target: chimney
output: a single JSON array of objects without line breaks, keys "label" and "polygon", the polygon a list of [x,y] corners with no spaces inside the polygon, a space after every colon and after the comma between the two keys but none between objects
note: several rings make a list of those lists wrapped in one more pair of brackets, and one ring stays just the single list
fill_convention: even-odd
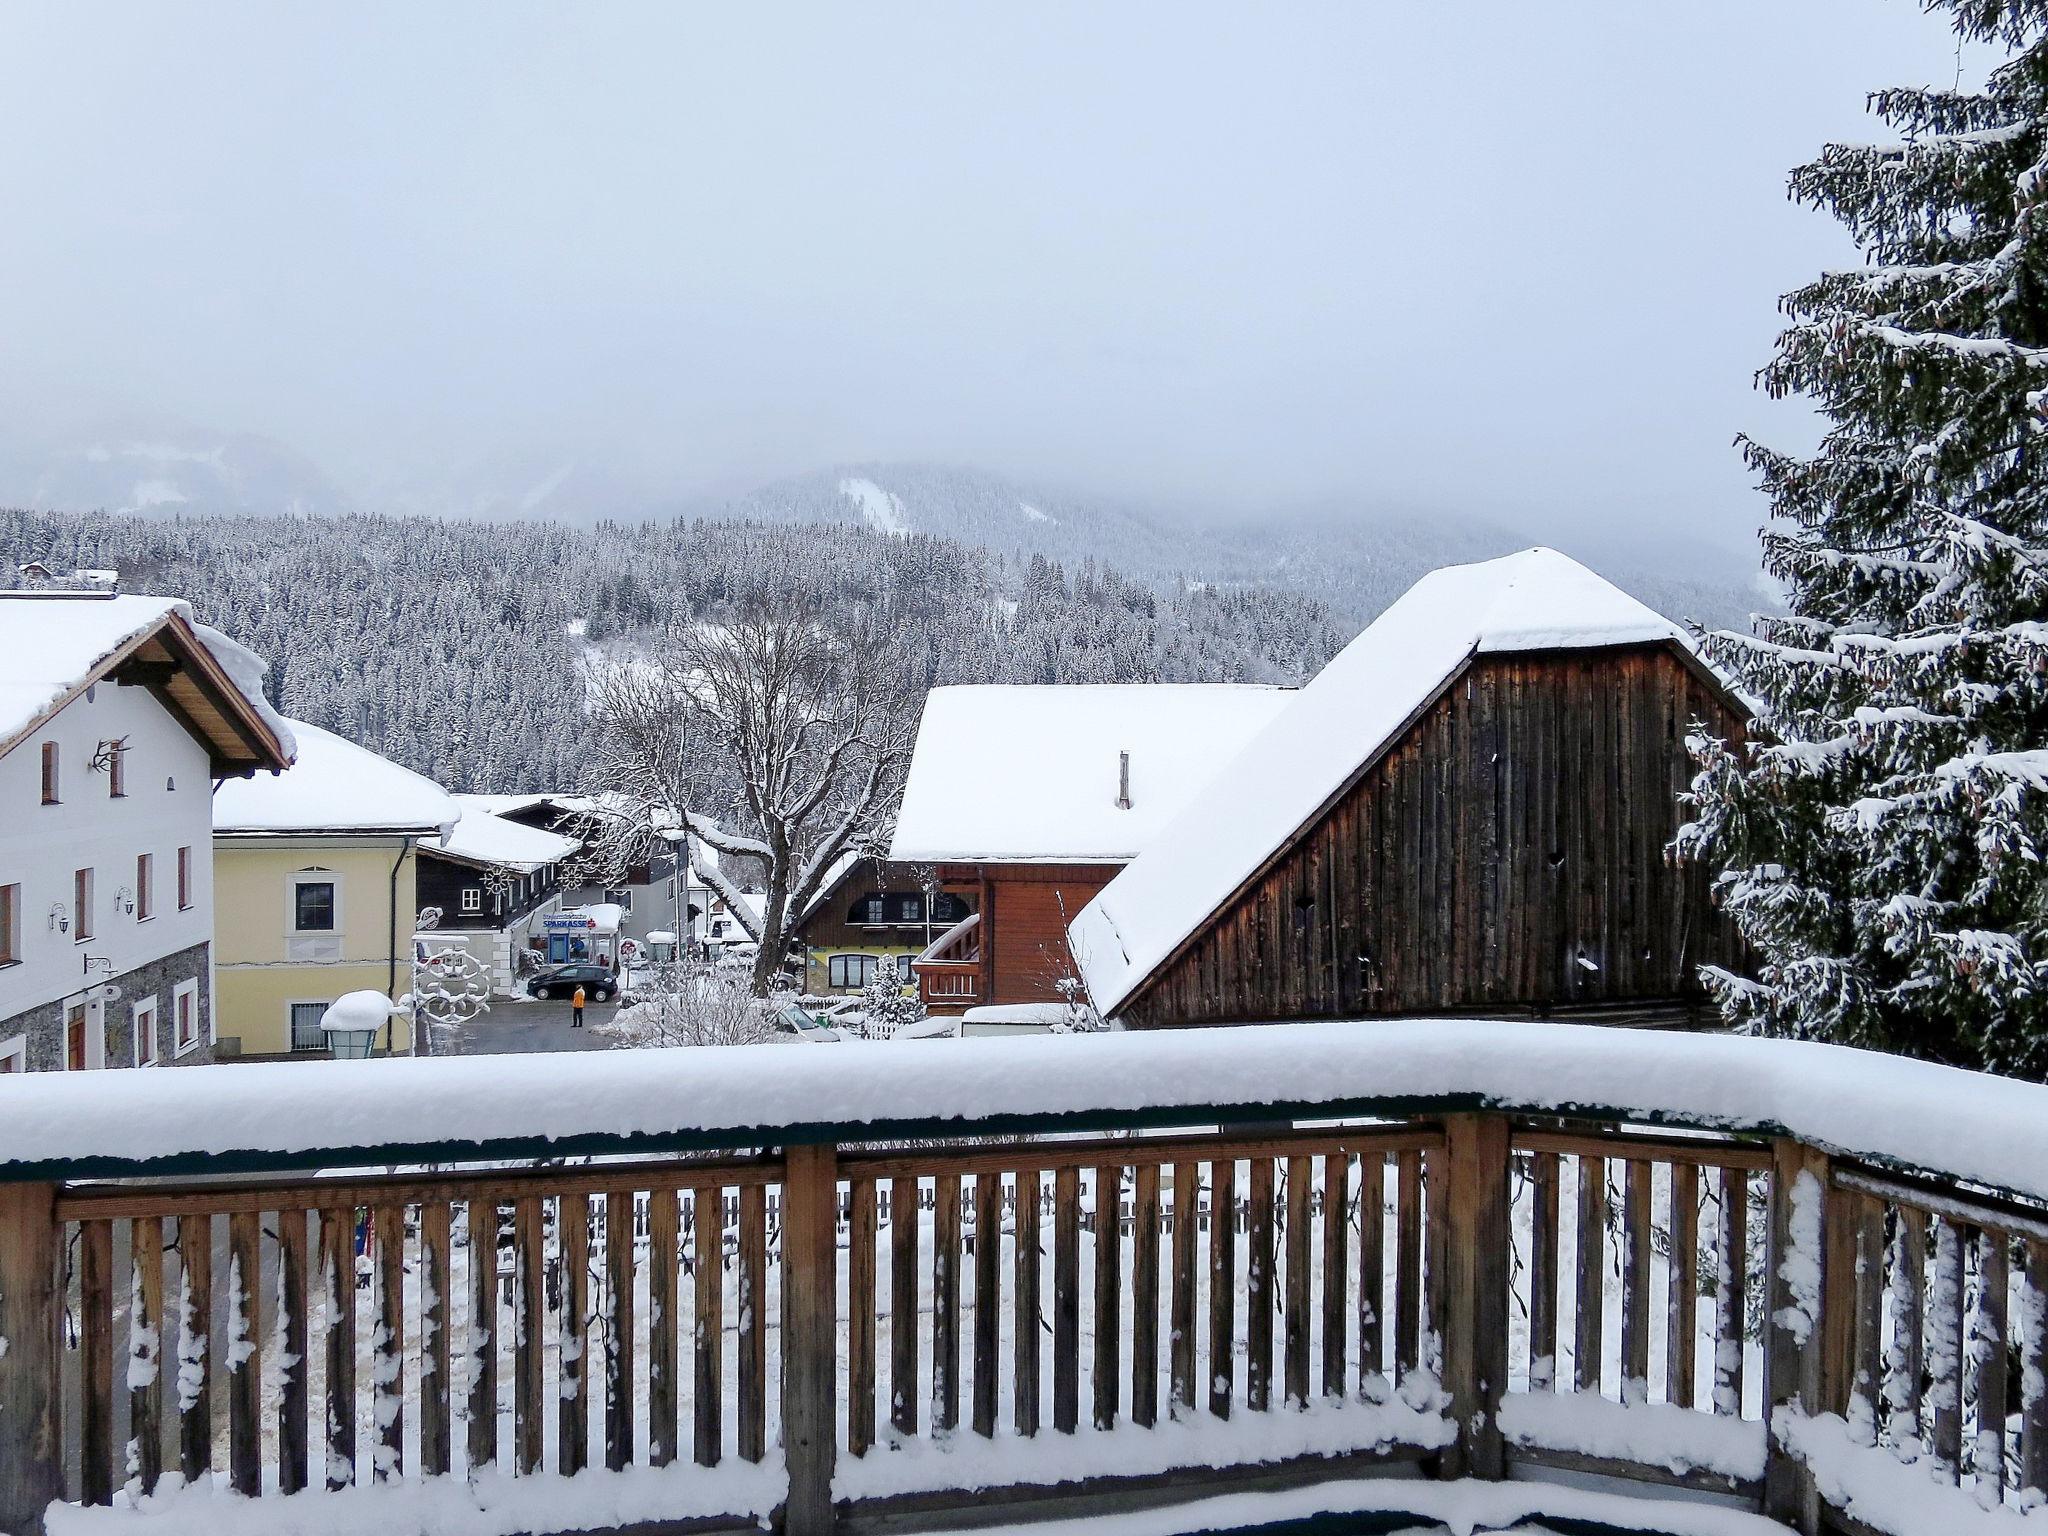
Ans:
[{"label": "chimney", "polygon": [[1127,810],[1131,808],[1130,785],[1130,753],[1126,750],[1119,752],[1119,786],[1116,804],[1119,809]]}]

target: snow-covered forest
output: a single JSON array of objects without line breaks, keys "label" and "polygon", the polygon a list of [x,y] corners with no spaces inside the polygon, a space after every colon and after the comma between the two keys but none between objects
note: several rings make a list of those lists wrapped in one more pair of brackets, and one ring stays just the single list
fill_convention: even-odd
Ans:
[{"label": "snow-covered forest", "polygon": [[1351,636],[1324,600],[1275,586],[1134,580],[1088,558],[1071,568],[1041,556],[987,551],[931,534],[888,535],[865,526],[715,522],[573,525],[354,516],[331,519],[238,517],[180,520],[0,511],[0,546],[10,567],[35,557],[59,568],[118,568],[125,590],[174,593],[190,599],[199,615],[270,659],[272,700],[288,714],[335,731],[459,791],[507,791],[574,786],[593,751],[583,666],[591,646],[630,652],[637,640],[764,584],[814,593],[820,603],[886,595],[911,616],[925,653],[913,663],[922,682],[1301,681]]}]

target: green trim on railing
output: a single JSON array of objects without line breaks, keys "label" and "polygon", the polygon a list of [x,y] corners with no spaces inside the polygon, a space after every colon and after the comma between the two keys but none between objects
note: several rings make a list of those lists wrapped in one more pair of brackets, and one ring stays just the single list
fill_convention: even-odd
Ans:
[{"label": "green trim on railing", "polygon": [[918,1118],[845,1124],[828,1122],[651,1133],[594,1133],[559,1138],[511,1137],[481,1141],[439,1141],[306,1148],[287,1152],[231,1149],[209,1154],[186,1153],[146,1159],[91,1157],[0,1164],[0,1183],[253,1174],[398,1165],[440,1166],[498,1162],[532,1163],[577,1158],[742,1151],[751,1148],[831,1144],[852,1148],[876,1143],[1179,1129],[1203,1125],[1282,1125],[1300,1121],[1423,1118],[1455,1113],[1487,1112],[1760,1137],[1784,1135],[1782,1126],[1710,1124],[1599,1106],[1533,1106],[1495,1101],[1480,1095],[1450,1094],[1286,1103],[1197,1105],[958,1118]]}]

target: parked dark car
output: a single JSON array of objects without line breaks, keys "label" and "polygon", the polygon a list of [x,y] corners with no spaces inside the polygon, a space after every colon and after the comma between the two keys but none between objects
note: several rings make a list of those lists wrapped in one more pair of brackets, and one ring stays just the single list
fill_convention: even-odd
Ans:
[{"label": "parked dark car", "polygon": [[617,989],[617,981],[613,972],[604,965],[581,963],[553,967],[537,973],[528,983],[528,993],[537,998],[569,997],[580,984],[588,998],[595,1002],[609,1001]]}]

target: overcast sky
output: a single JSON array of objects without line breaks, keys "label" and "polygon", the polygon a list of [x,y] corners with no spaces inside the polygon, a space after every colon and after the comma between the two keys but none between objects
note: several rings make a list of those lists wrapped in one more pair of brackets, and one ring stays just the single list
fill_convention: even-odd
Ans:
[{"label": "overcast sky", "polygon": [[1729,441],[1744,427],[1798,440],[1802,421],[1752,392],[1782,290],[1853,255],[1830,220],[1785,203],[1784,173],[1828,137],[1873,138],[1865,90],[1955,77],[1954,43],[1912,0],[1276,5],[528,5],[10,4],[0,15],[0,356],[14,410],[136,410],[281,437],[358,487],[399,482],[472,457],[539,445],[604,454],[688,493],[852,459],[940,458],[1142,497],[1252,508],[1300,499],[1470,511],[1535,527],[1566,514],[1621,528],[1667,519],[1743,539],[1762,511]]}]

